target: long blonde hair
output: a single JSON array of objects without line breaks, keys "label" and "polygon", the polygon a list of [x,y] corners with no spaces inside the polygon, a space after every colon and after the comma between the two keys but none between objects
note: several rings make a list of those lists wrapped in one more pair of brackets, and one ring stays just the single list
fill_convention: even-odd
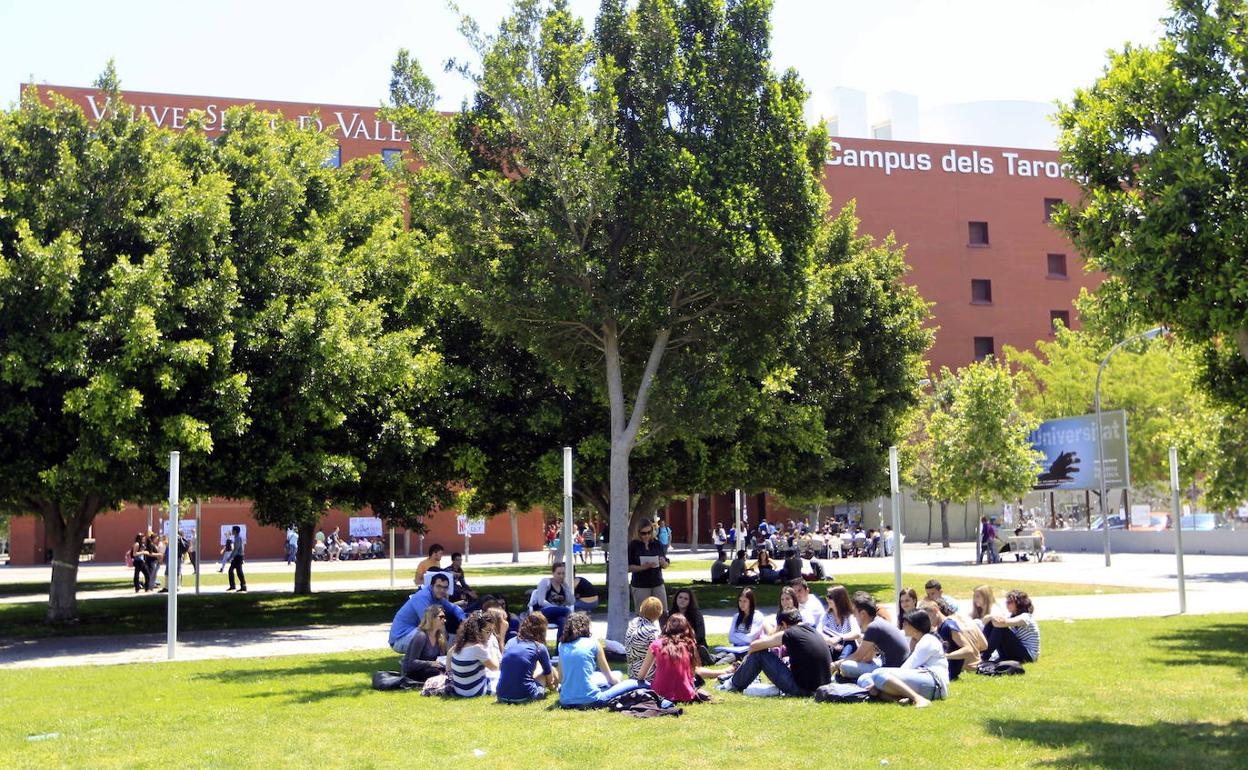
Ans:
[{"label": "long blonde hair", "polygon": [[445,614],[440,605],[431,605],[425,612],[417,629],[423,631],[427,636],[437,647],[441,653],[445,654],[447,650],[447,635],[444,622],[438,627],[437,622],[439,613]]},{"label": "long blonde hair", "polygon": [[989,585],[985,584],[975,588],[973,592],[971,617],[974,619],[982,619],[990,614],[995,604],[995,597],[993,591]]}]

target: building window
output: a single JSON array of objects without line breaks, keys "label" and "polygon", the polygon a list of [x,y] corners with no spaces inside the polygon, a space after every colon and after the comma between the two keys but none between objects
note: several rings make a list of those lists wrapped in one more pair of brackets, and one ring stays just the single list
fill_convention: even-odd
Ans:
[{"label": "building window", "polygon": [[400,160],[402,151],[399,149],[388,149],[382,149],[381,153],[383,162],[388,168],[394,168],[399,161]]},{"label": "building window", "polygon": [[879,140],[888,140],[892,139],[891,120],[872,126],[872,138]]},{"label": "building window", "polygon": [[1067,263],[1065,254],[1051,253],[1047,255],[1047,277],[1052,278],[1065,278],[1068,276],[1067,271]]},{"label": "building window", "polygon": [[328,158],[323,162],[322,167],[333,168],[339,168],[341,165],[341,146],[336,145]]},{"label": "building window", "polygon": [[974,304],[992,304],[992,293],[991,280],[985,279],[972,279],[971,284],[971,302]]},{"label": "building window", "polygon": [[976,246],[987,246],[989,243],[988,228],[988,222],[983,222],[971,221],[969,224],[969,245]]},{"label": "building window", "polygon": [[1055,333],[1059,323],[1066,328],[1070,329],[1070,313],[1066,310],[1050,310],[1051,333]]},{"label": "building window", "polygon": [[995,355],[994,337],[974,337],[974,357],[977,361],[982,360]]},{"label": "building window", "polygon": [[1063,199],[1059,198],[1044,198],[1044,214],[1046,222],[1051,222],[1058,206],[1059,206],[1063,203]]}]

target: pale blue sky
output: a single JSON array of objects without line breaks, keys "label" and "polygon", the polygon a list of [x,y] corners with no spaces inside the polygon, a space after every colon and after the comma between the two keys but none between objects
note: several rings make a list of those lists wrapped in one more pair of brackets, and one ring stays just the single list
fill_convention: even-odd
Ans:
[{"label": "pale blue sky", "polygon": [[[460,77],[440,72],[444,59],[465,54],[453,17],[442,0],[355,0],[351,2],[259,0],[194,3],[147,0],[0,0],[0,104],[13,102],[23,81],[88,86],[110,56],[115,58],[125,89],[192,94],[375,106],[386,98],[389,65],[400,47],[408,47],[436,77],[443,108],[457,107],[466,90]],[[1074,87],[1091,82],[1104,66],[1105,51],[1129,41],[1148,42],[1157,39],[1167,6],[1162,0],[881,0],[870,2],[777,0],[773,21],[773,60],[778,68],[795,66],[814,93],[811,114],[822,114],[823,94],[840,85],[878,94],[891,89],[916,94],[925,105],[986,99],[1051,100],[1068,97]],[[510,4],[507,0],[462,0],[461,6],[490,30]],[[574,9],[591,19],[598,4],[595,0],[573,0]]]}]

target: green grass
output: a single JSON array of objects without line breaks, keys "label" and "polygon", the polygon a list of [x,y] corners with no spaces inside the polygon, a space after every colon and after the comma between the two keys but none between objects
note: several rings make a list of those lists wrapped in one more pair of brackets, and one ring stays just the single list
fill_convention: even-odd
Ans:
[{"label": "green grass", "polygon": [[[278,628],[325,624],[340,625],[388,622],[413,589],[407,586],[396,589],[380,588],[343,591],[324,591],[301,597],[288,593],[259,592],[244,594],[213,593],[203,594],[183,593],[179,595],[179,628],[185,631],[251,628]],[[79,623],[54,627],[44,622],[46,604],[42,602],[0,603],[0,640],[38,639],[50,637],[164,632],[167,597],[158,593],[79,600]],[[851,592],[864,589],[883,601],[893,601],[892,576],[887,574],[848,575],[842,582]],[[701,608],[709,610],[734,608],[739,588],[699,584],[694,586]],[[1120,589],[1027,581],[1009,584],[1036,596],[1084,594],[1102,590],[1115,592]],[[481,586],[481,593],[502,594],[511,608],[521,609],[529,598],[533,585],[528,582],[502,586]],[[978,581],[972,578],[942,577],[942,583],[949,595],[967,598]],[[772,612],[778,602],[779,585],[754,586],[758,606]],[[669,581],[669,592],[691,584],[684,581]],[[822,598],[824,587],[830,583],[814,583],[813,588]],[[921,587],[923,580],[917,579],[910,584]],[[599,612],[605,611],[605,591]]]},{"label": "green grass", "polygon": [[[177,733],[177,764],[195,767],[286,766],[297,763],[320,767],[628,767],[637,763],[721,770],[782,762],[785,767],[881,768],[963,768],[1079,767],[1136,770],[1242,768],[1248,754],[1247,615],[1042,623],[1045,656],[1022,677],[990,679],[969,675],[953,684],[951,698],[922,711],[889,704],[821,705],[810,700],[758,699],[715,692],[715,703],[693,706],[679,719],[638,720],[603,712],[561,711],[546,703],[504,707],[489,700],[429,699],[413,693],[381,693],[370,690],[371,671],[394,668],[398,657],[387,652],[167,664],[0,671],[0,767],[152,767],[169,764],[169,737]],[[33,742],[26,738],[51,733],[60,737]]]}]

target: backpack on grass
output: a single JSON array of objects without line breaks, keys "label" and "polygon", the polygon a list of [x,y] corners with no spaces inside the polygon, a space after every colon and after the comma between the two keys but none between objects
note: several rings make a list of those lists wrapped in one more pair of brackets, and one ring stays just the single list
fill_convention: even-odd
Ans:
[{"label": "backpack on grass", "polygon": [[422,683],[407,677],[397,671],[375,671],[372,678],[372,685],[374,690],[385,691],[410,690],[420,687]]},{"label": "backpack on grass", "polygon": [[833,682],[819,687],[814,694],[814,701],[821,703],[858,703],[870,701],[870,691],[855,684],[845,684]]},{"label": "backpack on grass", "polygon": [[981,675],[988,676],[1003,676],[1020,675],[1025,674],[1025,670],[1022,664],[1016,661],[1005,660],[1005,661],[982,662],[975,670]]}]

